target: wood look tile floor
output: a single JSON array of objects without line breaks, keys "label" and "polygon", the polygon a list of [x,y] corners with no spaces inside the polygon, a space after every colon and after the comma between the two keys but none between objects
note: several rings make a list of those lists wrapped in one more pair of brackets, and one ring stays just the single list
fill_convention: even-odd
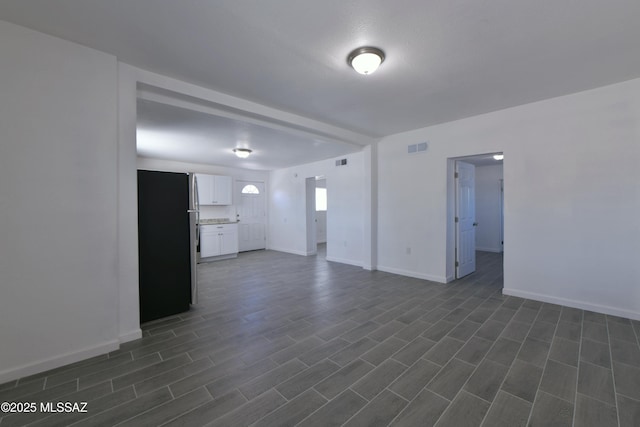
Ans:
[{"label": "wood look tile floor", "polygon": [[478,252],[478,271],[462,280],[446,285],[328,262],[321,256],[304,257],[269,251],[242,253],[239,258],[200,266],[200,303],[187,313],[143,325],[143,338],[105,355],[0,385],[0,401],[43,402],[87,402],[87,413],[53,414],[3,414],[0,426],[62,426],[66,425],[187,426],[389,426],[640,426],[640,322],[502,295],[502,255]]}]

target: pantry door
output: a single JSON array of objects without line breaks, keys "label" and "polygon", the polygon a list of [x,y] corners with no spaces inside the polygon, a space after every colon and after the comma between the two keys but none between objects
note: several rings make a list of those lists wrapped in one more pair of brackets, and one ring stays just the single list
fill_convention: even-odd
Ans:
[{"label": "pantry door", "polygon": [[236,194],[238,198],[237,210],[238,218],[238,226],[239,252],[255,250],[265,249],[266,245],[266,208],[265,187],[263,182],[249,181],[244,181],[238,180],[236,183]]}]

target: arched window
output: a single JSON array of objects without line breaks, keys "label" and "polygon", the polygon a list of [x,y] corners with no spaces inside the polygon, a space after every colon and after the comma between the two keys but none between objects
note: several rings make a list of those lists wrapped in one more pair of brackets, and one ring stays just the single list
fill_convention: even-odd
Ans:
[{"label": "arched window", "polygon": [[254,185],[253,184],[249,184],[244,186],[241,192],[243,194],[260,194],[260,192],[258,188]]}]

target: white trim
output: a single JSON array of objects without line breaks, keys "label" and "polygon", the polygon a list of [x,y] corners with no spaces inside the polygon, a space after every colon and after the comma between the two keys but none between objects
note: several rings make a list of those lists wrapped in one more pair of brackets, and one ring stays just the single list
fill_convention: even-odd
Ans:
[{"label": "white trim", "polygon": [[448,275],[446,278],[446,282],[444,283],[449,283],[455,280],[455,276],[453,275]]},{"label": "white trim", "polygon": [[350,260],[350,259],[331,257],[327,256],[326,259],[327,261],[334,262],[351,265],[359,267],[363,267],[363,263],[360,261]]},{"label": "white trim", "polygon": [[440,276],[435,276],[408,270],[400,269],[392,267],[382,266],[378,265],[377,270],[404,276],[426,280],[443,284],[447,283],[447,278]]},{"label": "white trim", "polygon": [[142,332],[140,328],[136,329],[126,333],[119,336],[119,343],[125,343],[127,342],[136,340],[141,338],[142,336]]},{"label": "white trim", "polygon": [[0,383],[11,381],[16,379],[35,374],[84,360],[92,357],[111,352],[119,348],[119,342],[115,340],[106,342],[102,344],[71,353],[69,353],[21,366],[0,372]]},{"label": "white trim", "polygon": [[267,249],[269,250],[286,253],[303,256],[308,256],[313,254],[310,253],[305,252],[307,251],[302,251],[273,247],[268,247]]},{"label": "white trim", "polygon": [[203,263],[213,262],[221,260],[236,258],[238,257],[238,252],[233,253],[221,255],[208,257],[201,257],[198,262],[198,264]]},{"label": "white trim", "polygon": [[120,342],[141,337],[139,314],[139,281],[137,187],[136,128],[137,117],[136,102],[136,69],[119,61],[117,74],[118,82],[118,94],[117,107],[118,111],[117,172],[117,195],[118,199],[117,214],[117,239],[118,243],[117,254],[118,281],[117,285],[118,293],[118,330],[117,335]]},{"label": "white trim", "polygon": [[502,251],[502,249],[497,247],[490,248],[486,247],[476,247],[476,251],[490,252],[495,253],[501,253]]},{"label": "white trim", "polygon": [[640,320],[640,313],[636,312],[603,305],[569,299],[547,295],[535,293],[514,289],[503,288],[503,294],[506,295],[519,297],[549,303],[556,304],[579,309],[592,311],[604,314],[612,315],[636,320]]}]

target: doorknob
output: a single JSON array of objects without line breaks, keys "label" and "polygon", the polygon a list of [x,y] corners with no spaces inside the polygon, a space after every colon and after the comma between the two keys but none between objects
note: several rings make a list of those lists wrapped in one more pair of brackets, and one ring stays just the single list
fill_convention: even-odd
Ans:
[{"label": "doorknob", "polygon": [[473,224],[474,227],[478,226],[478,224],[479,223],[475,222]]}]

